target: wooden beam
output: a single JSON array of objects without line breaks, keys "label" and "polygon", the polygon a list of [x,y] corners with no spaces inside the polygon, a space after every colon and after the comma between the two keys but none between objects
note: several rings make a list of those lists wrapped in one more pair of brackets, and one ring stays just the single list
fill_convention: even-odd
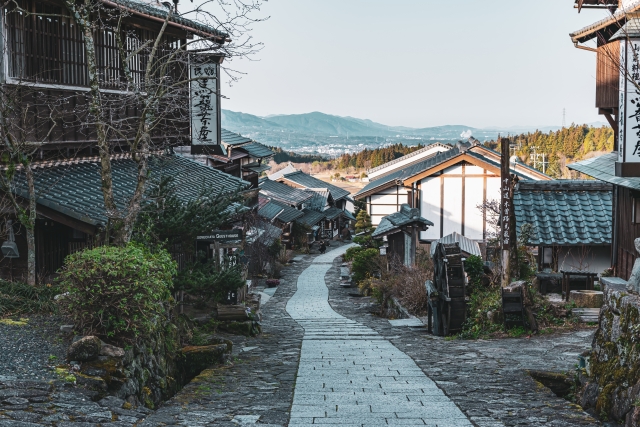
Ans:
[{"label": "wooden beam", "polygon": [[609,113],[602,112],[602,109],[600,109],[600,114],[604,116],[607,121],[614,131],[614,134],[618,135],[618,124],[614,117]]},{"label": "wooden beam", "polygon": [[490,164],[483,162],[476,158],[465,153],[463,153],[449,160],[421,173],[408,178],[404,182],[405,186],[421,180],[434,174],[442,170],[457,164],[462,161],[466,161],[476,166],[479,166],[492,172],[498,175],[500,174],[500,168]]}]

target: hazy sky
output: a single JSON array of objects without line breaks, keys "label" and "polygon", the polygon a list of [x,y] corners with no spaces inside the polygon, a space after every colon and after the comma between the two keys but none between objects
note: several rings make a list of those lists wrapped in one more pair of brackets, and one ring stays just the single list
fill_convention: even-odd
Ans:
[{"label": "hazy sky", "polygon": [[385,124],[418,127],[458,124],[476,127],[525,125],[530,126],[560,125],[565,107],[567,123],[581,123],[605,120],[595,110],[595,53],[574,48],[568,34],[605,16],[607,12],[585,9],[579,15],[570,0],[268,0],[261,13],[271,19],[254,26],[253,36],[266,44],[253,60],[234,61],[230,65],[248,74],[232,86],[223,85],[223,108],[259,115],[304,113],[318,111],[336,115],[366,118]]}]

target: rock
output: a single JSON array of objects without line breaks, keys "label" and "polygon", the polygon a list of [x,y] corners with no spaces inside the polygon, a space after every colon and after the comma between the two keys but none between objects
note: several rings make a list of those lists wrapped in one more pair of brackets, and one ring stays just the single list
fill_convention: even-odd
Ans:
[{"label": "rock", "polygon": [[99,354],[102,356],[106,356],[110,357],[121,358],[125,356],[125,352],[124,349],[108,344],[102,343],[101,349]]},{"label": "rock", "polygon": [[6,399],[5,400],[4,398],[3,403],[9,405],[25,405],[29,403],[29,400],[25,398],[19,397],[11,397]]},{"label": "rock", "polygon": [[604,296],[603,292],[599,291],[585,290],[572,290],[570,293],[569,300],[574,302],[577,307],[584,308],[598,308],[602,307],[604,300]]},{"label": "rock", "polygon": [[228,350],[228,346],[225,344],[216,344],[218,345],[200,346],[187,346],[182,349],[182,354],[184,358],[183,368],[187,377],[193,378],[197,375],[204,369],[214,365],[224,363],[225,358],[225,354]]},{"label": "rock", "polygon": [[74,325],[61,325],[60,328],[60,332],[65,333],[72,333],[74,328]]},{"label": "rock", "polygon": [[[627,289],[631,292],[635,292],[636,293],[640,292],[640,257],[635,260],[633,267],[631,275],[628,281]],[[640,255],[640,237],[634,240],[635,249]]]},{"label": "rock", "polygon": [[86,336],[71,344],[67,352],[67,359],[81,362],[86,361],[95,360],[100,354],[102,346],[102,343],[100,339],[94,336]]},{"label": "rock", "polygon": [[250,336],[252,335],[253,325],[253,321],[249,321],[241,322],[233,321],[231,322],[223,322],[219,324],[219,330],[227,332],[233,334],[239,335]]},{"label": "rock", "polygon": [[85,385],[95,390],[106,391],[108,387],[107,383],[103,378],[96,376],[91,376],[79,373],[75,375],[77,384]]},{"label": "rock", "polygon": [[123,408],[124,403],[126,402],[122,399],[112,396],[108,396],[98,401],[99,405],[103,407],[112,408]]}]

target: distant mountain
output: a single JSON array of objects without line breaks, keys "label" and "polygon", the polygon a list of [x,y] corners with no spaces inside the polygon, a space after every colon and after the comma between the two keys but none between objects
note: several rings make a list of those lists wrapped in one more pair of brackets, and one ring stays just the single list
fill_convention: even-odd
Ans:
[{"label": "distant mountain", "polygon": [[[537,128],[524,126],[477,128],[461,125],[449,125],[421,128],[415,128],[385,125],[366,119],[336,116],[319,112],[261,117],[246,113],[222,110],[222,126],[229,130],[270,145],[302,153],[317,153],[328,156],[335,156],[350,152],[357,152],[367,148],[375,148],[392,144],[401,143],[408,145],[428,144],[434,142],[454,142],[472,135],[481,141],[494,140],[500,133],[504,136],[538,131],[546,132],[559,130],[561,126],[546,126]],[[598,122],[589,125],[598,127],[605,124]]]}]

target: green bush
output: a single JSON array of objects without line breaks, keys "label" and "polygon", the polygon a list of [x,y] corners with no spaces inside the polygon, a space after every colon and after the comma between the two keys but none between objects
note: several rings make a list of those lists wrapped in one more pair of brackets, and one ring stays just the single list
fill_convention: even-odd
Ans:
[{"label": "green bush", "polygon": [[131,243],[124,247],[104,246],[75,253],[67,257],[58,280],[62,291],[66,295],[59,300],[62,311],[71,318],[75,326],[81,333],[97,335],[116,341],[133,341],[139,336],[153,331],[161,318],[167,315],[172,279],[176,272],[176,265],[168,252],[161,250],[156,253],[152,253],[140,245]]},{"label": "green bush", "polygon": [[348,248],[343,256],[344,261],[348,262],[349,261],[353,261],[355,255],[365,250],[365,248],[361,246],[354,246],[349,248]]},{"label": "green bush", "polygon": [[244,281],[242,278],[242,264],[238,263],[234,265],[228,262],[224,262],[220,267],[216,266],[214,260],[201,260],[190,265],[178,273],[174,280],[174,290],[181,290],[192,296],[196,296],[203,302],[211,302],[209,301],[221,302],[226,296],[229,291],[234,291],[244,285]]},{"label": "green bush", "polygon": [[353,258],[352,267],[353,279],[356,284],[363,280],[368,276],[372,275],[372,273],[378,269],[378,262],[379,253],[378,249],[369,248],[360,251],[355,254]]},{"label": "green bush", "polygon": [[55,295],[59,293],[57,286],[48,285],[38,286],[33,286],[19,282],[12,282],[0,280],[0,317],[11,316],[34,313],[50,313],[56,311],[56,305],[53,299]]},{"label": "green bush", "polygon": [[481,257],[474,255],[470,255],[464,263],[464,268],[469,277],[469,281],[473,288],[480,286],[482,283],[482,279],[484,272],[484,265],[483,261]]}]

